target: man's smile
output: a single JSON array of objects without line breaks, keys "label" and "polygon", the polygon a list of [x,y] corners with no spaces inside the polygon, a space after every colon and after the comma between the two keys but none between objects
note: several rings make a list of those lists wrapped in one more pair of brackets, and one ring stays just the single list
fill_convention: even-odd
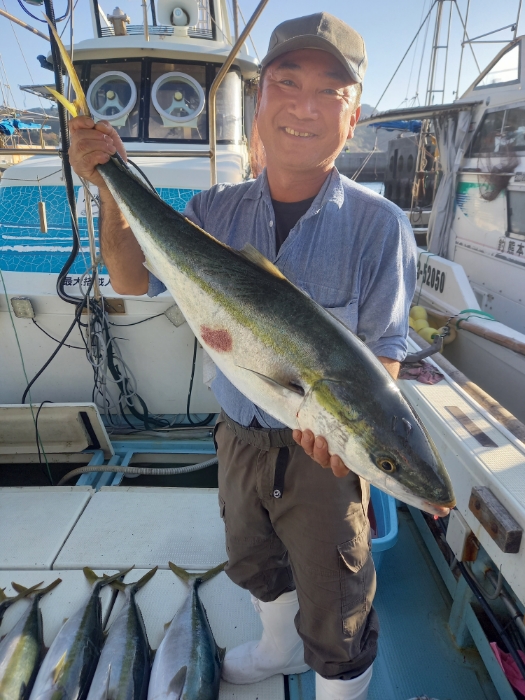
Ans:
[{"label": "man's smile", "polygon": [[293,136],[305,138],[315,136],[315,134],[308,132],[300,132],[302,131],[295,130],[290,127],[284,127],[284,131],[288,134],[289,134]]}]

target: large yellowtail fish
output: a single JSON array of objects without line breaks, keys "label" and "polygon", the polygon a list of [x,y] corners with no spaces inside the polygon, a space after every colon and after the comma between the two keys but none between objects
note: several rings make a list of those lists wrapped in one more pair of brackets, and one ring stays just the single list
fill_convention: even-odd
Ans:
[{"label": "large yellowtail fish", "polygon": [[[204,349],[229,380],[249,399],[290,428],[311,431],[326,438],[330,453],[339,455],[347,467],[386,493],[428,512],[441,515],[456,504],[452,485],[442,462],[426,430],[385,369],[361,340],[323,308],[287,280],[275,266],[249,245],[242,252],[231,249],[175,211],[139,180],[118,156],[97,167],[143,250],[148,268],[166,285]],[[66,52],[62,50],[76,94],[76,106],[68,105],[73,114],[89,112],[80,85]]]}]

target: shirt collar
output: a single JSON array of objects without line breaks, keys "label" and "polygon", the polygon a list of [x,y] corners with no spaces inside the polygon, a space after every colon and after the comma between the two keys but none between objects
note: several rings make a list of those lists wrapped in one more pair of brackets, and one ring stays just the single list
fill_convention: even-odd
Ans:
[{"label": "shirt collar", "polygon": [[[330,202],[335,204],[338,209],[342,207],[344,200],[344,192],[340,174],[334,166],[314,200],[309,210],[305,215],[305,219],[317,214],[324,205]],[[256,180],[254,180],[252,185],[248,190],[244,197],[246,199],[256,200],[262,197],[271,206],[271,199],[267,177],[266,167]]]}]

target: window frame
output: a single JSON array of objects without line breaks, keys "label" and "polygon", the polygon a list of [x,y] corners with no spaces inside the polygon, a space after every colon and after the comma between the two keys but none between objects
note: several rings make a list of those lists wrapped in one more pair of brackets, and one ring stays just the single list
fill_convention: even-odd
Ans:
[{"label": "window frame", "polygon": [[[521,51],[521,41],[510,47],[506,52],[501,55],[499,60],[484,72],[480,77],[477,84],[472,88],[475,90],[483,90],[504,87],[521,83],[521,58],[522,60]],[[491,84],[489,85],[479,85],[479,82],[483,80],[504,56],[517,47],[518,47],[518,77],[514,80]]]},{"label": "window frame", "polygon": [[[195,146],[200,145],[209,145],[209,93],[214,77],[223,64],[215,62],[177,59],[169,57],[120,57],[104,59],[91,59],[75,61],[75,66],[80,72],[80,80],[85,93],[89,87],[91,76],[91,69],[93,65],[107,65],[111,71],[111,65],[127,63],[141,63],[140,80],[137,89],[139,93],[138,98],[138,133],[136,137],[120,137],[124,143],[152,143],[181,145],[186,144]],[[153,137],[149,137],[149,126],[151,95],[151,69],[153,63],[170,63],[174,65],[197,65],[205,67],[206,84],[205,89],[206,129],[206,135],[204,139],[176,139]],[[239,141],[231,139],[217,139],[217,145],[242,145],[246,138],[244,123],[244,80],[242,72],[238,66],[233,65],[229,70],[237,73],[240,77],[241,103],[241,137]]]}]

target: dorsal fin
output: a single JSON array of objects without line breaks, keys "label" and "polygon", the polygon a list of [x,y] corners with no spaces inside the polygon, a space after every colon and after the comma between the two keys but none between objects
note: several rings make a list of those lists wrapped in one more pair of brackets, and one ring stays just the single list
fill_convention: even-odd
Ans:
[{"label": "dorsal fin", "polygon": [[177,700],[181,697],[184,687],[186,679],[187,671],[187,666],[182,666],[177,672],[170,682],[167,689],[167,694]]},{"label": "dorsal fin", "polygon": [[245,258],[271,274],[281,279],[286,279],[280,270],[260,252],[250,244],[246,244],[238,253]]}]

